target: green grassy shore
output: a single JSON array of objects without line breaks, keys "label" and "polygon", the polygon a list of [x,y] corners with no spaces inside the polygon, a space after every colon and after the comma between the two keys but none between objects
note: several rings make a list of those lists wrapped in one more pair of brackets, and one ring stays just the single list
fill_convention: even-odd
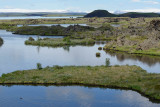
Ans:
[{"label": "green grassy shore", "polygon": [[160,100],[160,74],[158,74],[148,73],[139,67],[135,66],[129,66],[125,65],[127,66],[109,66],[111,67],[103,66],[97,66],[93,67],[87,66],[69,66],[59,67],[61,66],[48,67],[41,69],[37,69],[21,71],[16,71],[11,73],[5,74],[3,74],[0,78],[0,84],[6,85],[13,84],[11,85],[18,84],[36,84],[43,85],[47,84],[54,85],[79,85],[98,86],[102,86],[106,87],[115,88],[130,89],[138,92],[148,97],[153,100]]},{"label": "green grassy shore", "polygon": [[105,46],[103,49],[106,50],[110,50],[120,52],[124,52],[130,54],[138,54],[147,55],[156,56],[160,56],[160,49],[158,48],[153,48],[146,50],[136,50],[136,46],[116,46],[116,48],[112,47]]},{"label": "green grassy shore", "polygon": [[92,39],[70,39],[66,37],[67,38],[57,38],[59,39],[55,38],[57,39],[53,38],[47,38],[35,40],[26,40],[25,43],[27,45],[42,46],[47,46],[56,47],[67,46],[82,45],[94,45],[95,43],[96,42]]}]

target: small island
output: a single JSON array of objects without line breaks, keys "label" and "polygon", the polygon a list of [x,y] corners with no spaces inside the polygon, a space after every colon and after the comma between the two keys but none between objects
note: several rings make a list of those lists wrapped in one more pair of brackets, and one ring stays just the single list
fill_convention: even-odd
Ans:
[{"label": "small island", "polygon": [[28,45],[41,46],[56,47],[68,46],[83,45],[87,46],[94,45],[95,43],[95,41],[94,40],[89,38],[87,39],[88,38],[84,39],[70,39],[69,37],[61,38],[42,38],[44,39],[39,38],[36,40],[34,40],[31,36],[29,39],[25,41],[25,44]]}]

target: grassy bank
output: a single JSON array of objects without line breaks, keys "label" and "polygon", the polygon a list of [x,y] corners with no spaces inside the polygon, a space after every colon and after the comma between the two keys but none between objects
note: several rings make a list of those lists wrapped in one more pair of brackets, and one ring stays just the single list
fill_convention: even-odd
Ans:
[{"label": "grassy bank", "polygon": [[146,50],[136,50],[136,47],[135,46],[131,47],[133,46],[121,46],[114,48],[116,47],[109,47],[105,46],[104,49],[105,50],[109,50],[123,52],[131,54],[136,54],[149,55],[156,56],[160,56],[160,49],[158,48],[154,48]]},{"label": "grassy bank", "polygon": [[69,46],[80,45],[94,45],[95,43],[95,41],[91,39],[75,39],[63,38],[65,39],[61,38],[56,39],[54,38],[43,38],[45,39],[33,40],[29,40],[25,41],[25,44],[28,45],[40,46],[44,46],[59,47],[69,45]]},{"label": "grassy bank", "polygon": [[148,73],[139,67],[135,66],[111,66],[113,67],[99,66],[94,67],[86,66],[68,66],[62,67],[57,66],[53,67],[47,67],[40,70],[35,69],[31,70],[20,71],[16,71],[12,73],[7,74],[3,74],[0,78],[0,84],[60,84],[70,84],[100,86],[108,87],[117,88],[129,89],[134,90],[143,94],[151,99],[153,99],[160,100],[160,82],[159,84],[160,78],[160,74],[154,74]]}]

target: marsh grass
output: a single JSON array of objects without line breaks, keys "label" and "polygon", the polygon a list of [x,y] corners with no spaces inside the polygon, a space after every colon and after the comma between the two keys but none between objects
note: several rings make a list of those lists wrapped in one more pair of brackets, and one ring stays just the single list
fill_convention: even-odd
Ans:
[{"label": "marsh grass", "polygon": [[102,47],[99,47],[98,50],[102,50]]},{"label": "marsh grass", "polygon": [[13,73],[3,74],[0,78],[0,84],[60,84],[73,84],[98,86],[121,88],[134,90],[143,94],[150,97],[151,99],[155,99],[160,100],[160,74],[156,74],[148,73],[139,67],[135,66],[131,66],[125,65],[127,66],[108,66],[110,67],[102,66],[97,66],[93,67],[89,66],[66,66],[62,67],[58,66],[51,67],[47,67],[40,70],[36,69],[31,70],[19,71],[11,72]]},{"label": "marsh grass", "polygon": [[57,38],[59,39],[55,38],[57,39],[53,38],[43,38],[45,39],[40,39],[35,41],[31,41],[29,40],[25,41],[25,44],[28,45],[42,46],[46,46],[57,47],[65,46],[70,45],[68,46],[81,45],[94,45],[95,43],[96,42],[92,39],[69,39]]}]

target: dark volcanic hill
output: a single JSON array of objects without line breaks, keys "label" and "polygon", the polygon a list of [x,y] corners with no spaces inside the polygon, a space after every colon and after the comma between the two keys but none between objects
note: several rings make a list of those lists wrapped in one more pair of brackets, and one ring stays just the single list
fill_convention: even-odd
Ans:
[{"label": "dark volcanic hill", "polygon": [[84,16],[84,17],[88,18],[86,17],[116,17],[116,15],[114,14],[112,14],[105,10],[96,10]]}]

